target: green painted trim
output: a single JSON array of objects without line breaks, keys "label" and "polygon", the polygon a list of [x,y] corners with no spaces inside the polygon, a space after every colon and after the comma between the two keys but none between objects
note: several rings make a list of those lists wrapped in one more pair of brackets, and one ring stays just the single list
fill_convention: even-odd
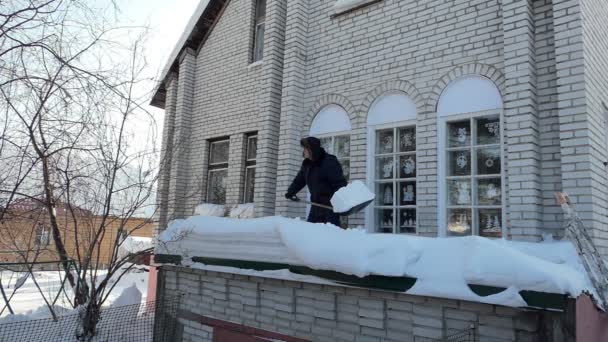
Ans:
[{"label": "green painted trim", "polygon": [[287,264],[225,259],[193,257],[191,261],[203,263],[207,265],[231,267],[260,271],[271,270],[279,270],[286,269],[293,273],[314,276],[334,281],[341,284],[367,288],[379,289],[405,292],[411,288],[416,282],[416,278],[406,277],[392,277],[376,275],[372,275],[364,277],[359,277],[338,272],[325,270],[317,270],[304,266],[296,266]]},{"label": "green painted trim", "polygon": [[[293,273],[314,276],[333,281],[340,284],[365,288],[387,290],[401,292],[406,292],[413,287],[417,280],[416,278],[408,277],[393,277],[377,275],[371,275],[363,277],[359,277],[338,272],[326,270],[317,270],[304,266],[298,266],[281,263],[274,263],[254,261],[200,257],[193,257],[192,261],[208,265],[217,266],[230,267],[260,271],[282,270],[286,269]],[[524,290],[519,292],[522,297],[526,302],[529,308],[536,308],[562,311],[566,309],[568,297],[568,295]],[[506,288],[473,284],[468,284],[469,288],[478,295],[484,297],[497,294],[506,290]],[[182,257],[178,255],[155,254],[154,259],[155,263],[163,263],[180,265]]]},{"label": "green painted trim", "polygon": [[373,289],[392,290],[390,291],[406,292],[416,283],[417,279],[409,277],[392,277],[377,275],[370,275],[363,277],[359,277],[338,272],[323,270],[316,270],[306,267],[290,266],[289,270],[294,273],[315,276],[335,281],[342,284]]},{"label": "green painted trim", "polygon": [[[550,293],[534,291],[522,290],[519,293],[526,303],[528,308],[536,308],[565,311],[567,305],[568,295],[562,294]],[[469,288],[478,295],[484,297],[500,293],[506,290],[506,288],[472,284],[468,284]]]},{"label": "green painted trim", "polygon": [[472,291],[476,294],[480,296],[484,297],[497,294],[502,292],[506,290],[506,288],[504,288],[489,286],[471,284],[467,284]]},{"label": "green painted trim", "polygon": [[534,308],[552,309],[553,310],[565,311],[567,307],[567,301],[570,296],[563,294],[550,293],[524,290],[519,292],[523,299],[525,300],[529,307]]},{"label": "green painted trim", "polygon": [[163,264],[161,263],[169,264],[173,264],[177,265],[181,264],[182,258],[183,257],[179,255],[159,254],[154,254],[154,263]]},{"label": "green painted trim", "polygon": [[266,271],[286,269],[289,268],[289,265],[277,263],[273,263],[253,261],[240,260],[230,259],[224,259],[201,257],[192,257],[192,261],[195,262],[202,263],[206,265],[229,267],[251,270],[260,271]]}]

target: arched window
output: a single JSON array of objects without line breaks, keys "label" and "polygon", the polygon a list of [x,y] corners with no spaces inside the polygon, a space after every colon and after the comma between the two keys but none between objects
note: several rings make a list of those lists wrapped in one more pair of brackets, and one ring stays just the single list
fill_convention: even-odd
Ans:
[{"label": "arched window", "polygon": [[417,112],[415,103],[404,92],[389,92],[376,99],[369,111],[367,119],[368,133],[368,184],[375,189],[376,198],[373,208],[368,210],[367,221],[368,227],[373,227],[374,232],[389,233],[417,233],[417,212],[416,205],[417,201],[416,162],[416,120]]},{"label": "arched window", "polygon": [[[344,175],[348,182],[350,178],[350,136],[352,128],[350,119],[345,109],[338,105],[332,104],[324,107],[317,114],[311,124],[309,135],[319,138],[323,147],[327,152],[336,156],[342,167]],[[348,221],[346,217],[341,217],[341,226],[345,228],[348,227]],[[310,208],[311,207],[307,207],[307,215]]]},{"label": "arched window", "polygon": [[501,115],[503,104],[499,90],[491,80],[480,76],[465,76],[453,81],[446,87],[439,100],[437,110],[438,117],[439,191],[439,222],[448,236],[480,235],[487,237],[501,237],[503,233],[505,196],[504,191],[503,140]]},{"label": "arched window", "polygon": [[350,132],[352,128],[348,113],[340,106],[332,104],[324,107],[315,117],[310,127],[309,135],[314,136],[320,139],[322,146],[327,152],[336,156],[342,166],[345,176],[348,181],[350,174]]}]

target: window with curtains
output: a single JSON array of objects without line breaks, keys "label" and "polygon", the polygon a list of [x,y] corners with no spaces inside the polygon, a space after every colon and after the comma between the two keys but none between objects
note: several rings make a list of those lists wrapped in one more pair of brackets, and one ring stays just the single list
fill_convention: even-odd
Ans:
[{"label": "window with curtains", "polygon": [[254,23],[254,38],[253,51],[252,62],[262,61],[263,57],[264,41],[265,30],[266,8],[266,0],[256,0],[255,14]]},{"label": "window with curtains", "polygon": [[215,204],[226,204],[226,189],[228,172],[229,152],[229,139],[223,139],[225,140],[214,141],[210,143],[209,160],[209,168],[207,184],[207,202]]}]

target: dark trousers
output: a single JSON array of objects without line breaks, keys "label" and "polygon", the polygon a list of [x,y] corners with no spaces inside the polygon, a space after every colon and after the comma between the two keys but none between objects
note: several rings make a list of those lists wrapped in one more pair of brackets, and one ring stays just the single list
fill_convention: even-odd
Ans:
[{"label": "dark trousers", "polygon": [[311,223],[330,223],[340,228],[340,216],[331,210],[323,208],[312,206],[310,212],[308,216],[307,221]]}]

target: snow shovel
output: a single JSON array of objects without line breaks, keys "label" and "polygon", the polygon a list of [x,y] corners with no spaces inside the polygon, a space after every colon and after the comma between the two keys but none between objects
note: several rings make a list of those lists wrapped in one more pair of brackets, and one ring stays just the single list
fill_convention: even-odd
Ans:
[{"label": "snow shovel", "polygon": [[[291,197],[289,200],[301,202],[315,206],[331,210],[341,216],[348,216],[361,211],[369,205],[375,198],[374,194],[369,191],[361,181],[355,181],[354,182],[345,187],[342,188],[335,193],[331,201],[334,205],[334,206],[330,206],[300,199],[296,196]],[[337,202],[340,209],[336,211],[334,207]]]},{"label": "snow shovel", "polygon": [[[342,212],[336,213],[342,216],[348,216],[356,213],[359,212],[369,205],[373,200],[374,199],[367,201],[366,201],[355,206],[344,212]],[[295,202],[300,202],[314,206],[334,211],[334,208],[332,206],[320,204],[315,202],[300,199],[299,197],[295,196],[292,197],[288,199]]]}]

